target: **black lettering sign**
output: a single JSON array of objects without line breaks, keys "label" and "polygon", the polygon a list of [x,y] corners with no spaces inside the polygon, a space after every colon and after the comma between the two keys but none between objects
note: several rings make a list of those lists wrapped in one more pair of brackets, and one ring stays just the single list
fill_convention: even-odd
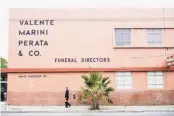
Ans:
[{"label": "black lettering sign", "polygon": [[32,35],[48,35],[48,30],[19,30],[19,35],[27,35],[25,36]]},{"label": "black lettering sign", "polygon": [[19,21],[20,25],[54,25],[54,20],[21,20]]},{"label": "black lettering sign", "polygon": [[[82,63],[85,62],[83,63],[87,62],[86,63],[90,62],[92,63],[95,62],[93,63],[98,62],[104,62],[102,63],[106,62],[110,62],[110,58],[81,58],[80,62]],[[72,62],[76,63],[79,61],[75,58],[54,58],[54,62],[60,63],[58,62],[64,63],[68,63]]]},{"label": "black lettering sign", "polygon": [[19,46],[48,46],[48,42],[45,40],[19,40],[18,43]]},{"label": "black lettering sign", "polygon": [[41,75],[37,74],[34,74],[30,75],[18,75],[19,78],[46,78],[48,76],[46,75]]},{"label": "black lettering sign", "polygon": [[29,56],[41,56],[40,52],[37,50],[36,51],[30,50],[29,52]]}]

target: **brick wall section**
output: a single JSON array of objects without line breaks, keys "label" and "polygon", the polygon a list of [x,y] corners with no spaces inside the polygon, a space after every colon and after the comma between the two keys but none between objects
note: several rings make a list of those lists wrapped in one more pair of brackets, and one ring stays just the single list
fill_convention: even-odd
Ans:
[{"label": "brick wall section", "polygon": [[111,94],[113,101],[114,99],[114,104],[117,105],[170,105],[174,104],[174,91],[172,90],[164,91],[166,90],[152,90],[150,91],[140,91],[124,92],[116,92]]},{"label": "brick wall section", "polygon": [[[63,92],[8,92],[7,99],[8,104],[11,105],[54,105],[52,106],[59,105],[64,105],[65,99],[65,93]],[[76,92],[77,95],[75,103],[77,104],[75,105],[80,105],[80,103],[78,101],[78,96],[80,96],[80,92]],[[72,103],[73,103],[72,98],[72,94],[70,91],[70,95],[69,102]]]},{"label": "brick wall section", "polygon": [[[123,91],[111,93],[110,95],[112,98],[114,102],[113,106],[114,105],[170,105],[174,104],[174,91],[172,90],[165,91],[165,90],[151,90],[147,91]],[[8,92],[8,98],[7,100],[9,105],[54,105],[52,106],[59,105],[64,105],[64,100],[65,102],[64,96],[64,92],[57,92],[59,93],[51,92],[39,92],[35,93],[19,92]],[[77,94],[77,98],[75,104],[76,105],[84,105],[83,103],[79,103],[78,100],[79,95],[80,97],[80,92],[76,92]],[[72,93],[70,93],[70,100],[69,100],[74,106],[72,99]],[[91,101],[89,98],[87,101],[87,103],[88,105]]]}]

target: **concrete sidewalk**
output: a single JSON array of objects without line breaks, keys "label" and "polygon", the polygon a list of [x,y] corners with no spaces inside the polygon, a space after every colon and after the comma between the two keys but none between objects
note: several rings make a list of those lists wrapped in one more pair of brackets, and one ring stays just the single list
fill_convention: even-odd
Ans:
[{"label": "concrete sidewalk", "polygon": [[41,113],[39,112],[52,113],[62,113],[66,112],[66,113],[70,112],[75,113],[80,113],[87,112],[85,113],[94,112],[174,112],[174,105],[170,105],[152,106],[100,106],[100,108],[101,110],[96,111],[92,111],[88,110],[90,106],[71,106],[70,108],[66,108],[63,106],[14,106],[4,105],[5,104],[1,105],[1,112],[6,113],[6,112],[11,113],[9,112],[18,113],[36,112]]}]

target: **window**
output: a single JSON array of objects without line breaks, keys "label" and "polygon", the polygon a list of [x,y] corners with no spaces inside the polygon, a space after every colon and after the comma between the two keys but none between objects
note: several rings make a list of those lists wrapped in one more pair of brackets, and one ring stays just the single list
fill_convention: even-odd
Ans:
[{"label": "window", "polygon": [[162,45],[162,29],[146,29],[147,35],[147,41],[148,45]]},{"label": "window", "polygon": [[121,46],[130,45],[131,44],[131,40],[130,35],[131,37],[130,33],[130,29],[115,29],[115,41],[117,46]]},{"label": "window", "polygon": [[116,88],[121,89],[128,89],[132,88],[132,77],[131,72],[120,72],[116,73]]},{"label": "window", "polygon": [[163,72],[148,72],[148,88],[163,88],[164,86],[164,76]]}]

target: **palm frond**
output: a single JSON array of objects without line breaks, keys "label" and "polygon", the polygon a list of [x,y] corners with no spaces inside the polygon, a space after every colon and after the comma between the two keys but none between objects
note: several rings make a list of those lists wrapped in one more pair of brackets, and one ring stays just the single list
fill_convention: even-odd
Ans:
[{"label": "palm frond", "polygon": [[109,78],[110,77],[105,77],[102,79],[102,83],[105,83]]},{"label": "palm frond", "polygon": [[110,85],[111,81],[109,80],[105,83],[103,83],[103,86],[106,87],[108,86],[109,83]]},{"label": "palm frond", "polygon": [[90,79],[95,82],[100,81],[101,80],[100,73],[97,73],[94,72],[90,73]]},{"label": "palm frond", "polygon": [[80,76],[86,81],[90,80],[89,79],[89,77],[85,75]]},{"label": "palm frond", "polygon": [[113,100],[111,98],[107,98],[107,102],[111,104],[113,104]]},{"label": "palm frond", "polygon": [[95,82],[88,80],[90,81],[85,81],[85,85],[90,88],[94,87],[95,86]]},{"label": "palm frond", "polygon": [[110,92],[114,91],[114,88],[110,87],[109,86],[106,90],[106,92]]}]

